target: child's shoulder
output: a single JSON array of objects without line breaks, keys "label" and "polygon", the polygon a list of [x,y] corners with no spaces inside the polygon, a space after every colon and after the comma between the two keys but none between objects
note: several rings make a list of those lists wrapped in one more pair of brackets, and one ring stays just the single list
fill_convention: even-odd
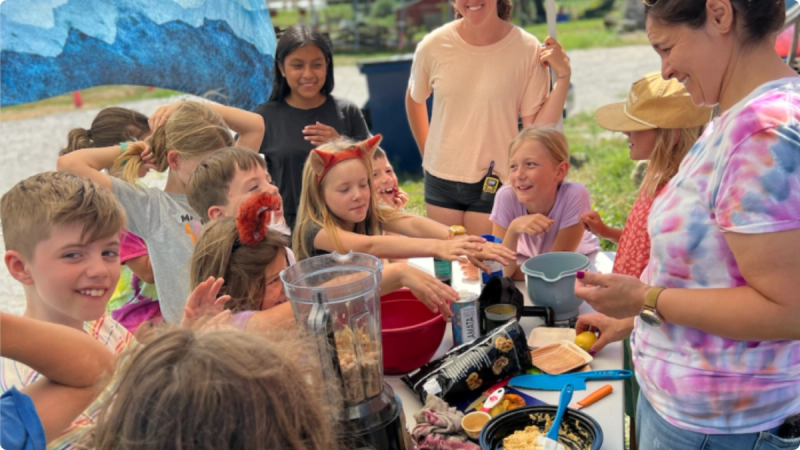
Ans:
[{"label": "child's shoulder", "polygon": [[562,194],[568,198],[589,198],[590,194],[587,188],[582,184],[573,182],[563,181],[561,189]]},{"label": "child's shoulder", "polygon": [[330,95],[330,97],[338,111],[342,111],[346,113],[352,113],[357,112],[360,108],[353,102],[347,99]]},{"label": "child's shoulder", "polygon": [[130,344],[135,340],[133,335],[122,325],[118,322],[114,320],[108,315],[104,315],[95,321],[85,322],[84,327],[85,331],[95,339],[104,344],[112,353],[116,355],[123,351]]}]

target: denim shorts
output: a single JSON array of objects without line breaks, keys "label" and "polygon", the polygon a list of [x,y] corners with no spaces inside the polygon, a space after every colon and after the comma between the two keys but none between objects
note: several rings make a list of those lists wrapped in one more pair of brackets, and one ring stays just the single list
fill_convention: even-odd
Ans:
[{"label": "denim shorts", "polygon": [[742,434],[705,434],[681,429],[669,423],[658,414],[646,398],[640,392],[636,417],[636,436],[639,450],[787,450],[797,450],[800,446],[800,438],[785,439],[777,437],[775,433],[778,427],[766,431]]},{"label": "denim shorts", "polygon": [[464,183],[446,180],[434,176],[426,171],[425,173],[424,190],[425,202],[431,205],[443,208],[469,212],[475,212],[488,214],[492,213],[493,201],[487,201],[481,200],[481,195],[483,191],[483,181],[475,183]]}]

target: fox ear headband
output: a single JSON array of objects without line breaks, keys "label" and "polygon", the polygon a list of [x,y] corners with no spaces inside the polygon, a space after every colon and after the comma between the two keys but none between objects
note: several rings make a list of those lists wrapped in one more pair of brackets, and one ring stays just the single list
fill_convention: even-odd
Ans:
[{"label": "fox ear headband", "polygon": [[266,237],[268,231],[267,228],[270,222],[272,212],[280,211],[282,206],[280,197],[271,195],[267,193],[263,193],[251,197],[240,207],[236,222],[238,234],[233,250],[235,251],[240,245],[246,245],[251,246],[257,244]]},{"label": "fox ear headband", "polygon": [[371,158],[373,153],[382,139],[382,135],[378,134],[368,139],[355,144],[346,150],[334,153],[318,149],[312,150],[310,157],[311,168],[317,176],[317,183],[320,183],[326,174],[336,165],[344,161],[352,159],[360,159],[364,157]]}]

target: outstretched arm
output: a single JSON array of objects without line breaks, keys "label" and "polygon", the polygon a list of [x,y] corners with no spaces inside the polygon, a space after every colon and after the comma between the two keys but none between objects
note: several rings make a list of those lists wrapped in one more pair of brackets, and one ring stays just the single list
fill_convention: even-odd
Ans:
[{"label": "outstretched arm", "polygon": [[58,436],[90,404],[99,388],[105,373],[111,369],[113,355],[105,346],[84,332],[60,325],[35,320],[0,312],[0,352],[3,356],[27,365],[44,377],[20,390],[31,398],[44,428],[47,442]]}]

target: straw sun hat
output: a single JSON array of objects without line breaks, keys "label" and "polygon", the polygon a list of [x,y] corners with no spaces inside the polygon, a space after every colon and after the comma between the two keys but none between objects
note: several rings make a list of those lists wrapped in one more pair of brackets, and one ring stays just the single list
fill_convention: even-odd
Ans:
[{"label": "straw sun hat", "polygon": [[695,106],[684,86],[676,80],[664,80],[659,73],[652,73],[633,83],[626,101],[607,105],[599,108],[595,114],[597,123],[604,128],[613,131],[630,132],[661,128],[668,129],[677,129],[697,127],[706,124],[711,118],[712,108]]}]

